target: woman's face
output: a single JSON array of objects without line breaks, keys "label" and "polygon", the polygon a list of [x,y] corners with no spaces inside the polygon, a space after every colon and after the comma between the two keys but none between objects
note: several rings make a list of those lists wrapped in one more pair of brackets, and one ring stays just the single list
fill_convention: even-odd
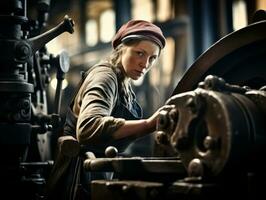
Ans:
[{"label": "woman's face", "polygon": [[143,40],[135,44],[129,46],[125,46],[127,47],[123,49],[121,60],[122,65],[126,76],[134,80],[137,80],[142,76],[152,67],[159,55],[160,51],[160,47],[153,42],[148,40]]}]

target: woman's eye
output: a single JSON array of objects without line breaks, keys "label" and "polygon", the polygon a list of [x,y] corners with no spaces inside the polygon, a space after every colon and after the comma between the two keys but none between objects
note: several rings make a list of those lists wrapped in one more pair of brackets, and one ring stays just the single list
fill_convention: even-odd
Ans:
[{"label": "woman's eye", "polygon": [[144,53],[142,52],[137,52],[138,56],[142,57],[143,55],[144,57]]},{"label": "woman's eye", "polygon": [[150,57],[149,62],[152,63],[155,61],[156,57]]}]

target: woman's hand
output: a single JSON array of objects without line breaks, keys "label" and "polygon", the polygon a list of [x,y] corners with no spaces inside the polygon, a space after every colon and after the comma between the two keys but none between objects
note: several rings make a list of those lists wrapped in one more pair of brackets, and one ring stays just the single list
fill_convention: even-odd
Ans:
[{"label": "woman's hand", "polygon": [[160,107],[153,115],[146,120],[147,121],[147,125],[151,131],[152,132],[156,130],[156,126],[160,111],[164,110],[168,110],[174,108],[174,105],[165,105],[161,107]]},{"label": "woman's hand", "polygon": [[171,109],[175,106],[173,105],[165,105],[161,107],[152,115],[152,116],[147,119],[133,120],[126,120],[123,126],[121,126],[115,133],[114,131],[113,138],[116,139],[121,139],[126,137],[130,137],[134,136],[134,138],[138,138],[139,137],[144,136],[155,131],[156,129],[156,125],[159,115],[160,111],[167,109]]}]

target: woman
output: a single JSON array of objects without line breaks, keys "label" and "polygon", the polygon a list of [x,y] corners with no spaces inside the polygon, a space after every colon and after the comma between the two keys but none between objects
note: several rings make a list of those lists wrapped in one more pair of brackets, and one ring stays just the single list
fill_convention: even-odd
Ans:
[{"label": "woman", "polygon": [[142,115],[142,111],[137,101],[134,93],[131,87],[131,80],[137,80],[142,76],[149,71],[156,61],[165,45],[165,38],[160,28],[152,23],[142,20],[131,20],[120,28],[112,41],[113,51],[110,57],[91,68],[85,75],[84,80],[71,105],[70,112],[68,113],[65,128],[65,133],[75,135],[80,144],[84,145],[86,150],[90,150],[98,157],[102,157],[106,147],[111,146],[115,146],[119,152],[123,152],[128,145],[135,139],[155,131],[156,125],[156,121],[159,111],[155,112],[152,116],[147,119],[141,119]]},{"label": "woman", "polygon": [[[142,112],[141,108],[137,102],[135,95],[131,87],[131,80],[137,80],[142,76],[149,71],[156,61],[165,45],[165,38],[160,28],[149,22],[141,20],[131,20],[120,28],[112,41],[113,51],[107,59],[89,69],[84,75],[79,88],[69,108],[64,129],[64,134],[76,137],[84,152],[90,151],[94,153],[96,157],[105,157],[104,152],[107,146],[115,146],[119,153],[123,152],[127,146],[137,138],[153,132],[156,127],[156,122],[159,112],[159,110],[147,119],[142,119]],[[54,199],[88,199],[90,195],[89,180],[105,178],[103,173],[89,173],[83,171],[83,158],[79,157],[78,159],[67,160],[63,160],[64,164],[56,163],[65,170],[55,169],[51,174],[52,184],[48,183],[48,194]],[[54,178],[60,173],[60,177]]]}]

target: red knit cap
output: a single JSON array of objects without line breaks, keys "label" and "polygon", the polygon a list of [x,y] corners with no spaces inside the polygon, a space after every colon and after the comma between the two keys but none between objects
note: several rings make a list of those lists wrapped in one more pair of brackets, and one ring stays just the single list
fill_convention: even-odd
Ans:
[{"label": "red knit cap", "polygon": [[164,36],[160,28],[152,23],[142,20],[130,20],[130,21],[123,25],[121,27],[113,38],[112,43],[113,48],[115,49],[118,45],[127,40],[134,39],[143,39],[150,40],[154,42],[159,45],[161,49],[164,48],[166,41]]}]

